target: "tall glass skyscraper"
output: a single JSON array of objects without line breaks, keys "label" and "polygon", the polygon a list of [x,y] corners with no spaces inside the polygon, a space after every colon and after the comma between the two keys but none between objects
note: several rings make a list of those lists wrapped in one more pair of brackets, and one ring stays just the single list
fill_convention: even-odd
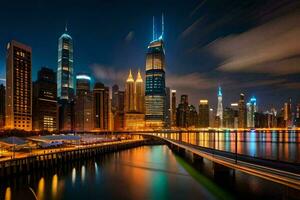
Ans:
[{"label": "tall glass skyscraper", "polygon": [[217,114],[218,119],[219,117],[220,123],[221,124],[219,124],[221,128],[223,125],[223,112],[222,97],[222,91],[220,86],[218,89],[218,99]]},{"label": "tall glass skyscraper", "polygon": [[145,98],[145,114],[146,126],[155,128],[156,127],[163,127],[165,119],[165,100],[166,96],[165,79],[165,52],[163,38],[164,29],[163,22],[163,17],[162,19],[162,31],[161,36],[157,38],[155,34],[154,27],[154,19],[153,22],[153,39],[150,43],[148,47],[146,58],[146,70],[145,75],[146,73]]},{"label": "tall glass skyscraper", "polygon": [[72,38],[67,32],[67,26],[65,29],[65,33],[63,33],[59,39],[58,46],[58,60],[57,81],[57,97],[61,99],[69,100],[73,98],[74,93],[73,70],[73,45]]}]

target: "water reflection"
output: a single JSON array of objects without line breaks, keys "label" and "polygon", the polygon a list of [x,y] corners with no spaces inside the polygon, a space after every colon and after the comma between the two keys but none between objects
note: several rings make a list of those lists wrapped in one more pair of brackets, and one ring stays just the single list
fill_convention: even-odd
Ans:
[{"label": "water reflection", "polygon": [[5,200],[11,200],[11,188],[9,187],[7,187],[5,193]]},{"label": "water reflection", "polygon": [[76,180],[76,169],[75,166],[72,170],[72,177],[71,175],[72,179],[72,185],[74,185]]},{"label": "water reflection", "polygon": [[161,134],[162,136],[172,140],[176,140],[184,142],[203,147],[217,149],[217,150],[226,151],[234,153],[243,154],[251,156],[263,158],[283,161],[300,163],[300,131],[288,131],[290,130],[282,131],[263,131],[259,132],[254,130],[248,132],[224,130],[225,131],[208,131],[192,132],[188,132],[165,134]]},{"label": "water reflection", "polygon": [[38,187],[37,192],[36,192],[38,200],[42,200],[44,199],[45,185],[45,181],[43,177],[39,180]]},{"label": "water reflection", "polygon": [[85,182],[86,170],[84,164],[81,169],[81,182],[84,183]]},{"label": "water reflection", "polygon": [[56,199],[58,187],[58,178],[57,174],[55,174],[52,179],[52,195],[53,199]]}]

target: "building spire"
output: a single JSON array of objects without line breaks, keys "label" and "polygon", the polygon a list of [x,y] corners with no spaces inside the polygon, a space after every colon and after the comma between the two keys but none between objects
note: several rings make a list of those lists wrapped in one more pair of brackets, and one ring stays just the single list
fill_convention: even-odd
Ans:
[{"label": "building spire", "polygon": [[138,72],[136,82],[143,82],[143,80],[140,73],[140,69],[138,69]]},{"label": "building spire", "polygon": [[218,89],[218,96],[222,96],[221,86],[219,86]]},{"label": "building spire", "polygon": [[134,81],[131,70],[130,68],[128,79],[127,77],[127,82],[134,82]]},{"label": "building spire", "polygon": [[66,20],[65,27],[65,32],[69,31],[68,30],[67,26],[67,22]]},{"label": "building spire", "polygon": [[153,37],[152,39],[154,42],[155,38],[155,19],[153,15]]}]

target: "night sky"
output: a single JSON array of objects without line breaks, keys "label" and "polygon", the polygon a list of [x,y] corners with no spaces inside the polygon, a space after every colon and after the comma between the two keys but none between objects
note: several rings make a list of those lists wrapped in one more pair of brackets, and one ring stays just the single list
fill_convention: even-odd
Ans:
[{"label": "night sky", "polygon": [[257,97],[259,110],[264,111],[274,106],[279,109],[288,97],[292,97],[293,103],[300,102],[300,0],[280,0],[187,0],[135,1],[91,0],[55,1],[29,0],[25,1],[3,0],[0,4],[0,83],[5,81],[5,65],[6,43],[13,39],[33,47],[33,80],[36,79],[37,70],[42,66],[48,66],[56,71],[57,65],[57,46],[59,36],[63,33],[66,21],[68,25],[68,33],[72,36],[74,44],[74,68],[76,73],[81,72],[90,73],[95,80],[101,81],[110,86],[114,83],[118,83],[122,89],[130,67],[136,76],[138,67],[143,71],[145,67],[145,55],[148,43],[152,40],[152,15],[156,20],[156,29],[159,35],[161,14],[163,11],[165,18],[166,79],[171,89],[176,89],[179,94],[189,94],[191,104],[198,104],[199,99],[208,99],[212,107],[216,107],[217,97],[217,86],[221,85],[223,89],[223,108],[238,100],[240,92],[245,92],[247,102],[253,94]]}]

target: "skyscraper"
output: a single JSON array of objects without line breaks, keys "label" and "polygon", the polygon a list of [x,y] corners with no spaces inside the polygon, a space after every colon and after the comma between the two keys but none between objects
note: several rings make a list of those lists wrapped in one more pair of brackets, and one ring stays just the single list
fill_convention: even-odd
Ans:
[{"label": "skyscraper", "polygon": [[91,83],[91,77],[85,74],[78,74],[76,77],[76,88],[75,109],[75,129],[78,131],[89,131],[93,129],[92,110],[92,96],[90,87]]},{"label": "skyscraper", "polygon": [[172,127],[175,127],[176,125],[176,105],[177,107],[176,98],[176,90],[172,90],[171,92],[172,96],[171,99],[172,97],[172,103],[171,107],[172,105],[171,114],[172,117],[171,121]]},{"label": "skyscraper", "polygon": [[223,123],[223,109],[222,98],[222,94],[221,87],[219,87],[218,90],[218,100],[217,113],[216,115],[220,123],[219,126],[222,127]]},{"label": "skyscraper", "polygon": [[199,127],[201,128],[205,128],[209,127],[209,107],[208,100],[200,100],[199,105],[199,112],[198,119]]},{"label": "skyscraper", "polygon": [[135,103],[134,95],[135,85],[131,70],[130,69],[128,77],[126,81],[125,90],[125,112],[135,111],[135,106],[134,101]]},{"label": "skyscraper", "polygon": [[93,92],[93,114],[94,128],[100,130],[108,130],[109,120],[109,88],[103,85],[105,84],[99,82],[95,84]]},{"label": "skyscraper", "polygon": [[166,128],[170,128],[171,122],[171,115],[170,100],[170,88],[168,87],[166,87],[166,91],[165,106],[165,126]]},{"label": "skyscraper", "polygon": [[0,86],[0,129],[4,128],[5,126],[5,87],[2,83]]},{"label": "skyscraper", "polygon": [[298,103],[296,107],[296,117],[295,121],[296,123],[296,127],[300,127],[300,104]]},{"label": "skyscraper", "polygon": [[240,98],[238,102],[238,128],[245,128],[246,124],[246,110],[245,101],[245,97],[243,93],[241,93],[240,96]]},{"label": "skyscraper", "polygon": [[6,101],[5,99],[6,107],[6,128],[14,129],[13,128],[26,130],[28,131],[32,130],[32,78],[31,74],[32,70],[32,62],[31,55],[32,57],[31,47],[25,45],[15,41],[11,41],[7,46],[6,67]]},{"label": "skyscraper", "polygon": [[189,113],[188,96],[186,95],[181,95],[180,103],[178,105],[176,113],[176,125],[179,127],[188,127],[188,120]]},{"label": "skyscraper", "polygon": [[163,40],[164,32],[163,17],[162,20],[162,31],[161,36],[157,38],[154,29],[154,19],[153,22],[153,39],[150,43],[148,47],[146,58],[146,73],[145,106],[145,118],[147,127],[163,127],[165,119],[165,100],[166,96],[165,85],[165,55],[164,44]]},{"label": "skyscraper", "polygon": [[56,77],[55,72],[51,69],[44,67],[43,66],[39,72],[38,71],[38,76],[37,80],[33,84],[33,130],[45,130],[52,131],[57,130],[57,119],[58,115],[57,96],[57,90]]},{"label": "skyscraper", "polygon": [[285,127],[291,127],[292,125],[292,101],[290,97],[289,100],[289,101],[284,103],[284,117]]},{"label": "skyscraper", "polygon": [[74,84],[73,79],[74,79],[73,75],[74,71],[73,66],[73,43],[72,38],[67,32],[67,26],[65,29],[65,33],[62,34],[58,41],[58,59],[57,80],[57,94],[58,98],[63,99],[69,100],[73,98],[74,92]]},{"label": "skyscraper", "polygon": [[144,98],[145,96],[144,85],[142,77],[140,73],[140,70],[138,70],[137,79],[136,77],[135,86],[135,107],[137,112],[144,113],[145,109],[145,102],[144,104],[145,98]]},{"label": "skyscraper", "polygon": [[116,130],[120,130],[124,128],[124,109],[125,93],[124,91],[120,91],[118,85],[114,85],[112,88],[112,112],[114,121],[113,125],[114,125],[113,129]]},{"label": "skyscraper", "polygon": [[247,110],[247,128],[254,128],[255,126],[255,113],[257,112],[257,108],[256,99],[255,97],[252,97],[248,103],[246,104]]}]

